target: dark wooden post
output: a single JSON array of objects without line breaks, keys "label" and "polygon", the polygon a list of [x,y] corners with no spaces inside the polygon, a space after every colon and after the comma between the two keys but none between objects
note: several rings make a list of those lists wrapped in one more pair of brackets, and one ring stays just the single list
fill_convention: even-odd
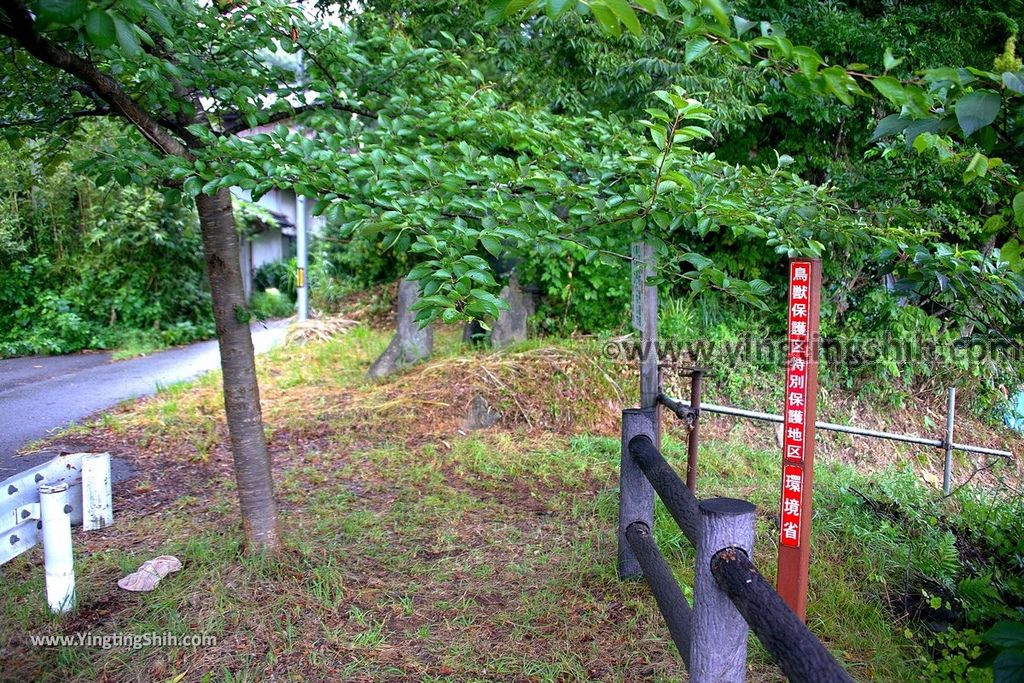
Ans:
[{"label": "dark wooden post", "polygon": [[621,579],[639,579],[643,576],[641,568],[626,538],[626,529],[635,522],[641,522],[653,531],[654,493],[653,488],[630,453],[629,442],[634,436],[645,435],[653,441],[656,435],[655,412],[653,408],[623,409],[622,416],[622,433],[620,467],[620,484],[618,547],[618,574]]},{"label": "dark wooden post", "polygon": [[748,625],[726,593],[720,588],[711,572],[711,560],[721,549],[733,547],[752,555],[755,505],[745,501],[725,498],[713,498],[700,503],[701,533],[696,550],[696,564],[690,660],[690,682],[695,683],[741,683],[745,678]]},{"label": "dark wooden post", "polygon": [[657,448],[661,448],[661,408],[658,398],[661,388],[657,342],[658,312],[658,287],[647,284],[648,279],[655,277],[656,271],[653,246],[648,243],[633,243],[632,248],[632,291],[633,325],[640,334],[640,408],[655,409],[655,436],[651,438]]},{"label": "dark wooden post", "polygon": [[639,522],[635,522],[627,528],[626,537],[642,568],[648,584],[679,653],[688,669],[690,665],[691,621],[691,608],[675,580],[672,570],[660,552],[650,533],[650,528]]}]

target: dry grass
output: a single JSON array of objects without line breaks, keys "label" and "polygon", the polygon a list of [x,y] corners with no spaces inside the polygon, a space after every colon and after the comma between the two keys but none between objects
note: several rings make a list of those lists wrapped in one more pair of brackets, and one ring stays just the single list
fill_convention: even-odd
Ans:
[{"label": "dry grass", "polygon": [[288,328],[285,339],[285,344],[296,345],[302,345],[314,342],[326,342],[339,337],[350,331],[360,323],[356,320],[336,317],[323,317],[292,323]]}]

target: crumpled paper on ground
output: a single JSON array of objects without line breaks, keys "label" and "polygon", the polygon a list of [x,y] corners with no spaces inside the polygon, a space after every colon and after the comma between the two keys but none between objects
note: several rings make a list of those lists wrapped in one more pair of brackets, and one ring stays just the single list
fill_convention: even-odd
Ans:
[{"label": "crumpled paper on ground", "polygon": [[173,572],[179,571],[182,567],[181,563],[176,557],[165,555],[148,560],[141,565],[137,571],[124,577],[117,582],[118,587],[128,591],[139,592],[152,591],[162,578]]}]

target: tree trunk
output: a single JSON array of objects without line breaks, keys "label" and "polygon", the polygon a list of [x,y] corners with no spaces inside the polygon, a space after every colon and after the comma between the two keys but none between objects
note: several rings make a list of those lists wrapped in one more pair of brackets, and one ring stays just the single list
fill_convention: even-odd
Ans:
[{"label": "tree trunk", "polygon": [[196,201],[200,222],[221,358],[226,415],[244,530],[248,544],[255,550],[276,550],[279,546],[279,534],[269,455],[264,434],[252,339],[247,314],[247,304],[243,289],[239,260],[239,240],[234,221],[230,191],[223,189],[213,196],[200,195]]}]

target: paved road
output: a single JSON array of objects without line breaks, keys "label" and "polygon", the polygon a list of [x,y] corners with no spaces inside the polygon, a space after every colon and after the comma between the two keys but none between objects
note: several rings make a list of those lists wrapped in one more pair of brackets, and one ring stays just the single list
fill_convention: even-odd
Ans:
[{"label": "paved road", "polygon": [[[219,353],[216,341],[207,341],[130,360],[112,361],[110,353],[85,353],[66,356],[18,358],[0,361],[0,481],[51,457],[55,453],[43,453],[16,457],[17,451],[32,441],[43,438],[55,431],[126,400],[155,393],[159,387],[195,378],[219,367]],[[286,321],[276,321],[253,327],[253,339],[258,354],[282,342],[287,326]],[[114,480],[120,480],[131,474],[124,463],[114,463]]]}]

